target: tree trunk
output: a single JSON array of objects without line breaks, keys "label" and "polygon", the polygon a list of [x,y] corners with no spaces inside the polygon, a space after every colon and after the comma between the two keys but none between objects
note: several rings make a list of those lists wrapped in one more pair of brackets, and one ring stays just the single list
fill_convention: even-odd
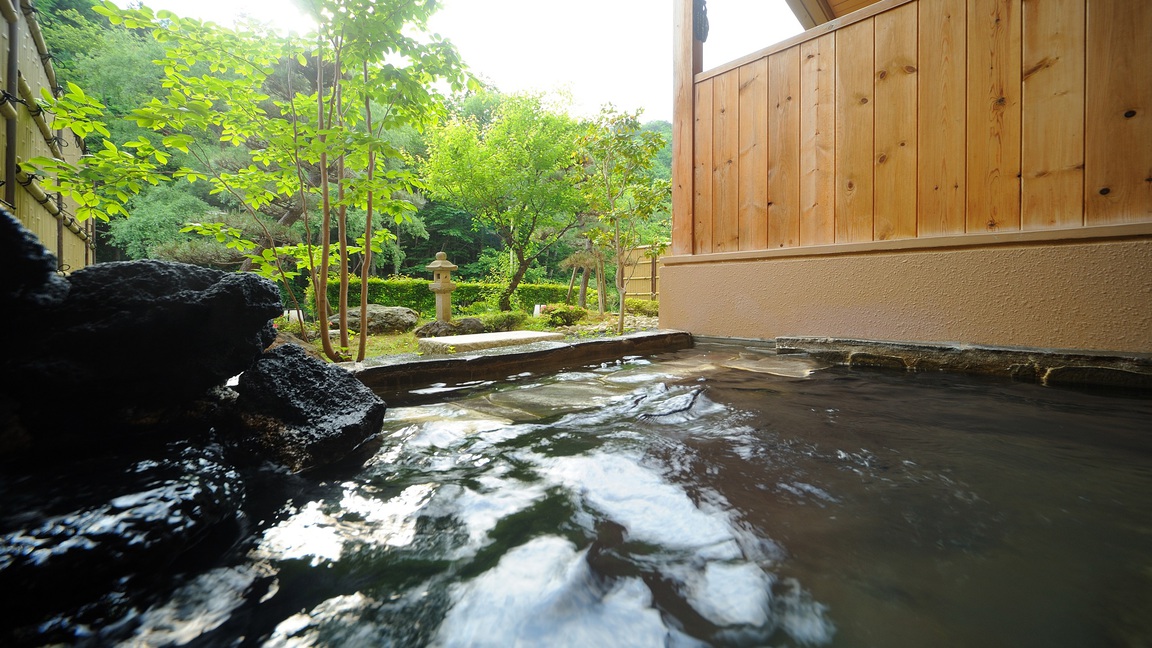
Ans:
[{"label": "tree trunk", "polygon": [[571,304],[572,293],[574,288],[576,278],[579,268],[574,266],[573,268],[572,275],[566,296],[565,302],[566,306]]},{"label": "tree trunk", "polygon": [[[338,224],[340,270],[339,314],[340,346],[346,351],[350,346],[348,322],[349,266],[347,243],[347,208],[344,203],[345,195],[345,159],[342,154],[338,160],[339,183],[338,188],[338,200],[340,204],[337,214]],[[337,88],[336,101],[340,101],[339,87]],[[362,320],[361,333],[366,329],[365,324]]]},{"label": "tree trunk", "polygon": [[[368,323],[368,282],[372,257],[371,243],[372,239],[372,226],[375,191],[369,191],[367,197],[365,224],[365,245],[361,256],[360,281],[360,331],[356,358],[359,363],[365,359]],[[365,92],[364,101],[366,120],[366,129],[370,134],[373,129],[373,122],[370,97]],[[371,185],[374,177],[375,153],[371,148],[368,155],[367,176],[368,184]],[[366,86],[369,78],[367,61],[363,62],[363,76]]]},{"label": "tree trunk", "polygon": [[607,285],[605,273],[605,265],[602,259],[597,259],[597,271],[598,312],[601,317],[606,313],[606,301]]},{"label": "tree trunk", "polygon": [[[322,149],[320,155],[322,201],[321,206],[322,219],[321,228],[321,266],[319,270],[319,277],[317,295],[317,314],[321,328],[321,343],[324,354],[334,362],[341,359],[333,347],[328,332],[328,324],[327,320],[329,313],[327,294],[328,270],[330,246],[330,216],[331,212],[330,189],[328,181],[328,162],[326,150]],[[324,106],[323,95],[321,91],[318,95],[318,125],[324,127]],[[323,65],[318,65],[318,76],[317,87],[323,88]],[[325,134],[320,134],[320,141],[323,146],[326,138]]]},{"label": "tree trunk", "polygon": [[586,266],[582,268],[580,287],[578,295],[578,303],[580,307],[586,309],[587,307],[587,291],[590,278],[591,270],[590,268]]},{"label": "tree trunk", "polygon": [[499,297],[499,307],[501,311],[511,311],[512,307],[510,301],[511,297],[522,280],[530,264],[530,260],[522,258],[518,253],[516,256],[517,263],[517,267],[507,287],[501,293]]},{"label": "tree trunk", "polygon": [[625,312],[625,284],[626,280],[624,275],[625,261],[622,256],[617,256],[617,269],[615,282],[619,300],[619,311],[617,327],[617,335],[623,335]]}]

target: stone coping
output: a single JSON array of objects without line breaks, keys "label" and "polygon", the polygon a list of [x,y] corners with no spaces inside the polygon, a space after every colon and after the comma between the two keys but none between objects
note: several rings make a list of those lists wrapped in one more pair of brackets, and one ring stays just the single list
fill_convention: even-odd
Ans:
[{"label": "stone coping", "polygon": [[657,330],[638,332],[620,336],[574,341],[542,341],[524,345],[498,347],[435,357],[407,354],[370,359],[362,363],[343,363],[359,380],[391,404],[409,403],[432,399],[457,386],[464,388],[477,381],[500,380],[528,373],[537,375],[634,356],[644,356],[690,348],[693,344],[692,335],[681,331]]},{"label": "stone coping", "polygon": [[457,335],[418,339],[418,348],[421,353],[429,355],[445,355],[503,347],[514,346],[549,341],[561,341],[565,337],[563,333],[532,331],[509,331],[503,332]]},{"label": "stone coping", "polygon": [[1152,391],[1152,355],[1135,353],[1129,354],[1083,350],[1045,349],[1017,347],[1000,347],[954,343],[930,343],[815,337],[777,337],[774,344],[779,354],[802,353],[823,361],[856,367],[873,367],[920,371],[945,371],[1006,377],[1054,386],[1092,386]]}]

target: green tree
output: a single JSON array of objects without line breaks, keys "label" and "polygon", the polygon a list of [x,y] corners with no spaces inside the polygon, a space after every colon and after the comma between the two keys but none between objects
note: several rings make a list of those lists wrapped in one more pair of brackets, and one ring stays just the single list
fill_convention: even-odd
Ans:
[{"label": "green tree", "polygon": [[660,214],[670,196],[670,182],[652,177],[653,162],[665,144],[659,133],[640,129],[639,112],[623,114],[610,105],[603,108],[597,120],[591,124],[581,142],[589,178],[584,185],[586,197],[598,221],[597,226],[589,231],[588,236],[610,254],[616,265],[615,286],[619,299],[617,334],[623,333],[625,311],[626,259],[629,251],[644,242],[642,235],[649,223]]},{"label": "green tree", "polygon": [[497,298],[500,310],[511,310],[511,296],[533,263],[561,241],[565,234],[578,226],[584,205],[579,187],[580,169],[573,161],[580,133],[578,124],[565,114],[547,108],[538,95],[512,95],[501,98],[488,125],[482,126],[473,118],[451,120],[429,133],[427,158],[423,168],[427,191],[433,199],[452,203],[476,216],[477,225],[490,227],[500,238],[509,257],[508,283]]},{"label": "green tree", "polygon": [[[63,121],[82,136],[94,132],[104,137],[103,150],[75,167],[55,160],[35,159],[31,164],[56,175],[55,187],[79,201],[79,217],[124,215],[123,204],[147,184],[159,184],[175,150],[188,158],[170,172],[171,178],[210,182],[213,194],[229,195],[260,224],[259,213],[272,213],[284,227],[302,219],[306,234],[305,246],[278,246],[266,229],[262,246],[244,237],[243,229],[222,223],[200,223],[190,227],[246,254],[263,272],[286,281],[303,268],[318,286],[326,283],[330,265],[334,265],[346,287],[350,256],[362,252],[365,277],[371,265],[371,251],[389,231],[372,223],[377,212],[400,222],[416,208],[401,196],[413,195],[421,183],[403,162],[404,151],[382,134],[423,127],[442,114],[441,86],[461,92],[469,79],[452,44],[426,31],[434,2],[403,0],[381,5],[370,0],[306,0],[320,27],[311,38],[283,37],[257,24],[227,29],[143,7],[123,11],[107,0],[93,9],[129,30],[145,30],[166,49],[156,62],[164,72],[164,95],[153,97],[129,114],[137,126],[157,133],[159,142],[143,136],[117,147],[102,120],[105,106],[76,86],[55,104]],[[364,233],[358,247],[349,247],[348,210],[364,211]],[[346,288],[339,304],[342,347],[348,347]],[[202,142],[205,133],[233,148],[233,156],[223,156]],[[319,260],[315,252],[309,218],[319,203]],[[333,359],[345,357],[322,335],[324,350]],[[321,316],[326,316],[327,301],[321,300]],[[334,219],[338,234],[328,231]],[[365,353],[362,335],[359,356]]]},{"label": "green tree", "polygon": [[662,120],[656,120],[645,123],[640,129],[645,132],[653,132],[660,135],[664,143],[662,148],[656,155],[653,162],[652,173],[654,178],[671,181],[672,153],[671,149],[672,131],[672,123]]},{"label": "green tree", "polygon": [[111,242],[123,249],[128,257],[134,259],[155,258],[155,251],[157,247],[185,240],[189,236],[179,232],[189,220],[206,221],[213,207],[191,194],[180,190],[167,183],[142,193],[133,199],[129,207],[132,217],[113,220],[109,228]]}]

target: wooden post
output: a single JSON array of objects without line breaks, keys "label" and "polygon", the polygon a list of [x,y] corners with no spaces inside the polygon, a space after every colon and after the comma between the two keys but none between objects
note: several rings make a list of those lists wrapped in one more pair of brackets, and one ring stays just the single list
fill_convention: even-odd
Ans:
[{"label": "wooden post", "polygon": [[674,0],[674,94],[672,150],[673,155],[672,172],[673,195],[672,220],[672,255],[693,254],[693,204],[694,124],[695,120],[694,79],[696,74],[702,71],[702,59],[703,43],[695,39],[693,27],[693,0]]},{"label": "wooden post", "polygon": [[[14,5],[8,0],[0,0],[4,16],[7,21],[9,50],[8,57],[6,90],[10,96],[14,97],[18,96],[19,46],[20,40],[19,21]],[[14,117],[6,120],[4,199],[15,212],[16,196],[16,180],[15,176],[16,164],[18,129],[17,119]]]}]

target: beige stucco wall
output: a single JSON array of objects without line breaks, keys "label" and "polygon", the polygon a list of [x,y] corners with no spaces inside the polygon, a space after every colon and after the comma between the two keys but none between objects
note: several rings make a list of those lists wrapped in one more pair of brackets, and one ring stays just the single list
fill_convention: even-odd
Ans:
[{"label": "beige stucco wall", "polygon": [[977,247],[868,251],[807,256],[792,256],[698,262],[690,257],[668,258],[662,273],[660,326],[706,336],[770,339],[780,336],[820,336],[900,341],[953,342],[989,345],[1152,353],[1152,238],[1129,240],[1004,244]]}]

